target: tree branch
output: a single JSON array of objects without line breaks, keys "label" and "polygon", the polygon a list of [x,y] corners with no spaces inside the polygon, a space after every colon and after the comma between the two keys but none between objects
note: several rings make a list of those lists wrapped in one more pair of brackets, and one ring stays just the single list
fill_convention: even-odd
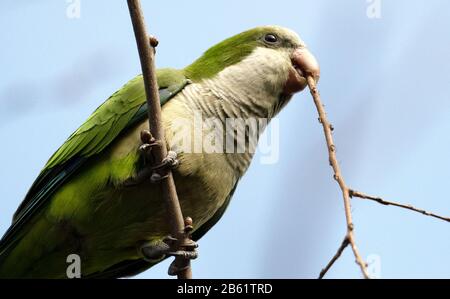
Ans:
[{"label": "tree branch", "polygon": [[[138,48],[143,77],[148,108],[149,127],[152,135],[155,139],[160,141],[161,146],[155,147],[152,151],[156,166],[160,164],[167,155],[167,151],[164,133],[161,123],[161,111],[159,95],[159,90],[156,77],[155,66],[155,53],[154,48],[157,44],[155,38],[151,45],[147,32],[141,7],[139,0],[128,0],[128,6]],[[169,169],[167,178],[161,182],[161,188],[167,211],[167,215],[170,225],[171,235],[178,240],[177,246],[187,243],[187,236],[185,232],[185,224],[178,198],[172,173]],[[187,279],[192,277],[189,258],[176,257],[175,262],[182,270],[177,273],[178,278],[182,278]]]},{"label": "tree branch", "polygon": [[324,269],[322,269],[319,275],[319,279],[322,279],[329,270],[340,257],[343,252],[349,244],[349,239],[348,241],[347,235],[342,242],[336,253]]},{"label": "tree branch", "polygon": [[[360,268],[364,278],[369,278],[367,270],[367,266],[360,254],[356,245],[354,230],[354,226],[352,220],[351,206],[350,199],[349,189],[346,185],[336,157],[336,148],[333,141],[332,132],[333,128],[328,120],[316,86],[316,82],[312,76],[308,76],[307,79],[308,85],[316,107],[319,115],[319,120],[322,125],[327,145],[330,164],[334,172],[334,178],[337,182],[342,192],[347,228],[346,238],[351,247],[356,261]],[[341,246],[335,256],[338,255],[336,259],[332,260],[331,265],[339,257],[340,253],[344,250],[346,246]]]},{"label": "tree branch", "polygon": [[395,202],[389,201],[387,201],[379,197],[376,197],[365,194],[364,193],[353,190],[349,190],[349,193],[350,197],[354,197],[362,199],[365,199],[377,202],[383,205],[389,205],[399,207],[401,208],[410,210],[421,214],[439,219],[448,222],[450,222],[450,218],[441,216],[427,211],[422,209],[417,208],[411,205],[403,204]]},{"label": "tree branch", "polygon": [[343,196],[346,220],[347,224],[347,233],[336,253],[324,269],[320,272],[319,279],[322,279],[329,270],[340,257],[345,249],[350,245],[353,251],[356,261],[360,268],[365,278],[370,278],[367,271],[367,265],[362,259],[357,249],[353,229],[354,231],[354,226],[352,222],[351,205],[350,199],[354,197],[374,201],[383,205],[388,205],[410,210],[427,216],[432,217],[448,222],[450,222],[450,218],[441,216],[413,206],[385,200],[381,198],[365,194],[361,192],[350,189],[346,185],[336,158],[336,147],[335,147],[332,135],[333,127],[328,121],[324,107],[321,101],[319,93],[317,89],[315,81],[312,76],[308,76],[307,79],[309,88],[319,115],[319,120],[323,127],[325,137],[328,150],[330,164],[334,172],[334,178],[338,183],[341,189]]}]

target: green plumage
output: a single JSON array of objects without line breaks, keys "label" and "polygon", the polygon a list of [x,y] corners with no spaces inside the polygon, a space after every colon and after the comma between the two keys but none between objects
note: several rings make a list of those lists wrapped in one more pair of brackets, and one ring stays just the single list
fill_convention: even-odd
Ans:
[{"label": "green plumage", "polygon": [[[76,155],[87,157],[97,154],[104,150],[132,120],[136,115],[138,111],[146,102],[145,98],[143,80],[141,74],[135,78],[131,80],[122,88],[115,93],[96,110],[80,128],[75,131],[50,159],[45,166],[44,171],[58,165],[65,163]],[[183,87],[186,83],[186,79],[180,70],[168,69],[162,69],[157,71],[157,75],[159,86],[163,93],[161,99],[162,105],[170,99],[174,92]]]},{"label": "green plumage", "polygon": [[[144,197],[154,193],[152,200],[147,199],[124,205],[110,206],[111,198],[121,198],[114,187],[137,173],[140,166],[138,150],[128,153],[119,159],[111,159],[111,148],[118,136],[125,134],[147,118],[147,109],[142,76],[140,75],[130,81],[98,107],[83,125],[73,133],[49,160],[15,213],[12,225],[3,237],[0,244],[0,277],[47,277],[52,278],[65,277],[66,257],[73,253],[80,254],[83,261],[83,276],[99,278],[128,276],[147,269],[153,264],[138,257],[136,248],[121,249],[121,243],[128,243],[125,239],[144,234],[138,229],[133,236],[132,229],[123,230],[123,234],[116,236],[118,229],[134,221],[144,221],[157,210],[162,216],[164,208],[160,200],[159,189],[154,187],[136,191]],[[188,82],[182,71],[171,69],[161,69],[156,71],[160,90],[160,99],[162,106],[179,92]],[[193,238],[197,240],[215,224],[222,215],[232,194],[231,192],[224,205],[205,223],[194,232]],[[166,225],[149,225],[154,233],[144,233],[162,238],[168,233]],[[101,198],[93,199],[91,195],[100,192]],[[83,240],[83,235],[89,235],[92,241]],[[90,254],[83,257],[82,251],[86,251]],[[113,248],[103,251],[102,246]],[[59,248],[60,244],[64,244],[64,248]],[[106,221],[92,221],[101,219]]]},{"label": "green plumage", "polygon": [[230,66],[240,61],[250,54],[253,50],[256,47],[260,44],[265,31],[263,28],[256,28],[241,33],[225,40],[218,44],[212,47],[207,51],[197,60],[192,65],[188,66],[185,70],[186,75],[193,80],[198,80],[206,78],[210,78],[228,66]]},{"label": "green plumage", "polygon": [[[30,251],[27,255],[32,260],[32,253],[39,249],[39,240],[29,236],[30,241],[19,245],[19,249],[14,247],[26,233],[30,236],[28,229],[23,229],[24,224],[29,227],[31,221],[34,225],[32,233],[38,237],[42,234],[49,236],[52,232],[51,223],[39,218],[43,208],[50,214],[58,215],[67,211],[74,213],[92,208],[86,205],[85,200],[89,197],[89,193],[107,186],[107,180],[123,180],[131,176],[135,171],[135,165],[138,161],[138,153],[131,153],[122,159],[109,164],[110,168],[106,169],[104,164],[98,162],[102,158],[101,154],[105,149],[117,136],[146,118],[146,103],[142,76],[140,75],[130,81],[98,107],[83,125],[71,135],[68,139],[49,160],[15,214],[12,225],[3,238],[0,244],[0,276],[27,276],[21,269],[20,264],[26,264],[28,260],[22,257],[18,263],[14,256],[20,252],[20,246]],[[181,71],[170,69],[162,69],[157,71],[157,77],[160,84],[161,104],[163,105],[188,83]],[[43,230],[49,230],[48,234],[38,229],[42,226]],[[52,243],[52,240],[45,239],[45,243]],[[42,269],[50,269],[47,265],[42,267]],[[31,272],[24,266],[23,271]],[[58,200],[63,201],[61,207]],[[8,251],[14,249],[13,254]],[[62,220],[66,215],[61,215]],[[82,214],[77,216],[82,219]],[[10,262],[12,267],[7,267]]]},{"label": "green plumage", "polygon": [[[67,265],[66,257],[74,253],[80,255],[82,263],[81,268],[83,277],[121,277],[138,273],[150,267],[152,263],[145,261],[138,249],[140,245],[162,240],[170,231],[159,186],[147,183],[129,187],[123,183],[135,177],[143,165],[138,149],[140,144],[139,131],[147,127],[147,109],[142,76],[137,76],[106,100],[68,139],[49,160],[15,213],[12,224],[0,242],[0,277],[30,277],[65,278]],[[258,27],[237,35],[214,46],[191,65],[182,70],[162,69],[157,71],[158,82],[166,134],[172,130],[170,119],[182,116],[193,117],[188,100],[192,94],[196,94],[197,105],[222,116],[227,108],[239,111],[240,107],[223,107],[230,104],[213,94],[211,88],[200,85],[206,79],[211,79],[227,67],[241,63],[259,47],[271,50],[281,49],[278,59],[279,69],[263,57],[267,71],[287,70],[291,60],[283,55],[299,44],[298,37],[280,27]],[[195,226],[193,236],[195,241],[207,232],[222,216],[245,169],[242,165],[235,168],[230,161],[236,161],[238,156],[226,156],[229,154],[193,154],[180,155],[180,167],[173,173],[184,214],[193,217]],[[252,71],[238,77],[248,81],[243,84],[261,84],[253,88],[256,94],[254,100],[266,103],[271,111],[278,106],[286,74],[275,73],[262,80],[259,72]],[[264,43],[264,35],[269,34],[279,34],[280,42],[276,44]],[[191,81],[197,88],[189,88]],[[270,90],[271,94],[264,94],[264,90]],[[244,103],[247,110],[250,103]],[[243,95],[248,96],[248,88]]]}]

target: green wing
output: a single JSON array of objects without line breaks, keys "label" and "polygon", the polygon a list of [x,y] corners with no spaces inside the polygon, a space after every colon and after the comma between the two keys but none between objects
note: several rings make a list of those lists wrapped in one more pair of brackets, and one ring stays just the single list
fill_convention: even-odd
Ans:
[{"label": "green wing", "polygon": [[[44,169],[44,171],[66,162],[75,156],[89,157],[103,151],[119,134],[122,130],[126,128],[144,103],[146,103],[142,75],[139,75],[130,81],[113,95],[98,108],[94,112],[82,126],[76,130],[48,161]],[[163,69],[156,72],[161,93],[161,105],[164,105],[172,96],[186,85],[187,81],[180,71],[169,69]]]},{"label": "green wing", "polygon": [[[95,279],[99,278],[103,279],[110,278],[117,278],[133,276],[138,274],[142,272],[156,264],[142,259],[137,259],[135,260],[126,260],[112,266],[104,271],[91,274],[83,278],[91,278]],[[202,237],[219,221],[225,212],[228,207],[232,197],[235,191],[239,181],[237,181],[234,187],[226,199],[224,203],[209,220],[196,230],[192,235],[192,239],[195,241],[199,240]]]},{"label": "green wing", "polygon": [[[20,230],[35,213],[44,205],[54,192],[76,172],[89,158],[102,152],[120,133],[141,121],[147,116],[147,107],[142,76],[140,75],[130,81],[98,107],[83,125],[74,132],[49,160],[40,174],[30,189],[14,215],[12,224],[0,241],[0,261],[2,254],[20,238]],[[159,84],[161,105],[163,105],[189,83],[181,71],[172,69],[162,69],[157,71],[157,79]]]}]

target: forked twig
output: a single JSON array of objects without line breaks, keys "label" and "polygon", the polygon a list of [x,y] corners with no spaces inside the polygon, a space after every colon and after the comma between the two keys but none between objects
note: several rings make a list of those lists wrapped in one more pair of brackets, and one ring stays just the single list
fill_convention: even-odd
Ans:
[{"label": "forked twig", "polygon": [[326,266],[320,273],[319,279],[322,279],[329,270],[340,257],[347,246],[351,246],[357,263],[362,271],[364,278],[370,278],[367,271],[367,265],[362,259],[357,249],[353,230],[354,228],[352,221],[351,204],[350,199],[354,197],[373,201],[383,205],[387,205],[394,206],[413,211],[427,216],[432,217],[448,222],[450,222],[450,218],[441,216],[422,209],[417,208],[411,205],[403,204],[391,201],[387,201],[381,198],[365,194],[348,188],[341,173],[339,165],[336,156],[336,147],[335,147],[332,135],[333,127],[329,122],[318,92],[315,81],[312,76],[308,76],[307,79],[312,96],[319,115],[319,120],[323,127],[325,137],[328,150],[330,164],[334,172],[334,178],[338,183],[341,189],[343,196],[345,213],[347,225],[347,233],[336,253]]},{"label": "forked twig", "polygon": [[[356,245],[354,230],[354,226],[352,220],[350,197],[349,189],[345,183],[336,156],[336,148],[333,140],[332,133],[333,127],[328,121],[314,78],[308,75],[307,79],[308,85],[316,107],[319,115],[319,120],[322,125],[326,141],[330,164],[334,172],[334,178],[337,182],[342,192],[347,228],[346,239],[351,247],[356,261],[360,268],[364,278],[370,278],[367,271],[367,266],[362,258]],[[338,254],[342,253],[346,246],[341,246],[338,251]],[[340,256],[335,256],[334,260],[331,264]],[[324,276],[327,271],[323,271]]]}]

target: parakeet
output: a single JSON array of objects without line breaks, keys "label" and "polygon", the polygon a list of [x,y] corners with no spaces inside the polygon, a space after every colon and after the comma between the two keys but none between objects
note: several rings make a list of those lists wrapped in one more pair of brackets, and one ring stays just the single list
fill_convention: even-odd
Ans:
[{"label": "parakeet", "polygon": [[[141,248],[161,243],[171,232],[159,186],[147,179],[139,181],[139,173],[147,166],[139,150],[142,143],[140,133],[148,128],[147,107],[142,76],[138,75],[107,99],[67,140],[48,161],[14,215],[12,224],[0,241],[0,277],[21,278],[66,278],[67,256],[74,254],[80,256],[82,278],[107,278],[131,276],[146,270],[160,260],[149,260]],[[278,26],[262,26],[242,32],[213,46],[194,62],[183,69],[158,69],[157,75],[162,107],[162,121],[168,149],[177,151],[179,164],[173,171],[176,186],[183,214],[194,218],[193,239],[198,240],[221,218],[239,181],[249,166],[253,153],[246,149],[242,152],[213,152],[180,150],[178,132],[181,128],[176,122],[181,119],[189,121],[184,128],[194,128],[193,119],[199,112],[204,119],[213,118],[225,125],[227,119],[272,118],[284,107],[294,94],[307,86],[306,76],[313,76],[317,82],[320,73],[318,63],[297,34],[291,30]],[[194,143],[209,133],[201,130],[200,138],[197,134],[180,135],[190,143]]]}]

